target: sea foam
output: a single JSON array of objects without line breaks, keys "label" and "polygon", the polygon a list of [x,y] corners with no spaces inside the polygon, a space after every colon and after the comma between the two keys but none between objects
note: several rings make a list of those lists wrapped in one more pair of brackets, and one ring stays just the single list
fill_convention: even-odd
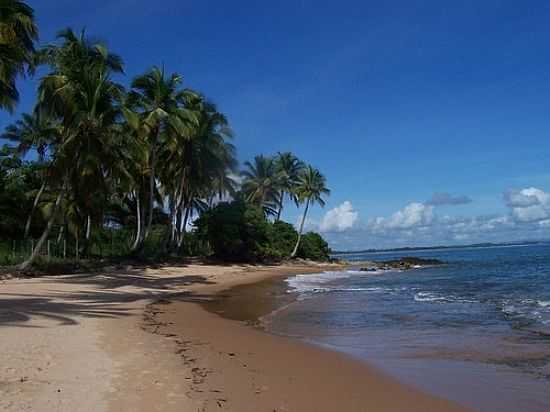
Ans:
[{"label": "sea foam", "polygon": [[375,291],[381,288],[343,288],[340,286],[329,284],[342,279],[350,278],[354,276],[360,276],[364,277],[383,273],[383,271],[366,272],[354,270],[349,270],[345,271],[329,271],[317,274],[306,274],[296,275],[285,280],[289,286],[289,292],[308,293],[339,292]]}]

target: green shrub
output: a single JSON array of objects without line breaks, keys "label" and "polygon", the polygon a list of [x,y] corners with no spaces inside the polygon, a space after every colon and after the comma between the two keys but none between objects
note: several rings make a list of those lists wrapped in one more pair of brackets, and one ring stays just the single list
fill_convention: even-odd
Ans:
[{"label": "green shrub", "polygon": [[313,232],[310,232],[303,235],[301,241],[300,245],[298,249],[297,256],[305,259],[309,259],[319,261],[328,261],[330,257],[330,249],[326,241],[317,233]]},{"label": "green shrub", "polygon": [[[206,254],[210,252],[215,256],[221,259],[231,261],[247,261],[276,260],[289,258],[299,235],[292,224],[280,221],[272,223],[267,220],[261,208],[240,200],[236,200],[230,203],[221,203],[212,209],[205,212],[194,222],[195,230],[186,236],[187,246],[183,245],[186,254]],[[302,258],[320,261],[328,261],[330,251],[328,245],[319,234],[311,232],[303,235],[297,256]]]},{"label": "green shrub", "polygon": [[272,258],[279,259],[288,258],[291,254],[297,240],[298,234],[293,225],[282,221],[278,221],[270,224],[269,233],[269,256]]},{"label": "green shrub", "polygon": [[269,223],[265,217],[262,209],[242,201],[238,200],[230,203],[222,203],[210,210],[203,213],[195,223],[198,234],[208,242],[215,256],[225,260],[238,261],[255,261],[264,259],[269,248]]}]

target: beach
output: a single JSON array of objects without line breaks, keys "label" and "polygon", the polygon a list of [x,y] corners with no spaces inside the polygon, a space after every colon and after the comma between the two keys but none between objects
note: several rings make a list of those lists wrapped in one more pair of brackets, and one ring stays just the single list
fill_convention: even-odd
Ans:
[{"label": "beach", "polygon": [[208,265],[198,263],[178,266],[142,267],[118,267],[96,273],[6,280],[0,282],[0,410],[12,411],[214,411],[222,410],[245,411],[403,411],[458,411],[462,409],[450,402],[425,394],[386,375],[375,367],[342,354],[283,337],[270,335],[241,321],[216,314],[224,308],[211,302],[216,294],[237,286],[300,273],[314,273],[336,267],[299,264],[278,266]]}]

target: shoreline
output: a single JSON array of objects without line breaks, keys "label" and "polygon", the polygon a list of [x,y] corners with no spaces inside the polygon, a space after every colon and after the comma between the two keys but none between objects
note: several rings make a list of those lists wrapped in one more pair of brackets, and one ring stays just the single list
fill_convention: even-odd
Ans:
[{"label": "shoreline", "polygon": [[301,273],[313,273],[342,266],[302,264],[271,266],[190,264],[157,268],[127,268],[110,272],[0,281],[0,405],[6,411],[115,411],[122,410],[145,411],[292,411],[325,410],[430,411],[460,411],[461,407],[410,388],[379,372],[374,368],[338,353],[266,333],[207,311],[202,305],[215,299],[214,295],[233,287]]},{"label": "shoreline", "polygon": [[[176,299],[169,304],[155,305],[158,333],[168,337],[176,336],[187,339],[178,341],[178,351],[186,363],[193,366],[193,396],[203,404],[204,411],[224,410],[245,411],[331,411],[337,410],[358,411],[463,411],[467,410],[451,402],[422,392],[398,381],[371,364],[343,353],[289,337],[270,333],[257,321],[295,301],[297,294],[273,304],[273,288],[279,293],[287,289],[281,285],[289,275],[320,272],[318,268],[294,271],[284,270],[261,277],[250,282],[234,284],[229,287],[212,288],[213,300],[196,302]],[[213,399],[207,394],[213,391],[221,397]],[[250,305],[258,304],[250,311]]]}]

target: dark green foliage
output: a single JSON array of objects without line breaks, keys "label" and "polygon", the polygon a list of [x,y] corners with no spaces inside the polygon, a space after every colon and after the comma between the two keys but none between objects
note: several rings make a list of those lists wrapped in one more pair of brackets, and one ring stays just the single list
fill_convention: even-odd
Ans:
[{"label": "dark green foliage", "polygon": [[239,200],[229,203],[223,202],[210,210],[203,213],[195,223],[198,232],[209,244],[215,256],[226,260],[237,261],[255,261],[264,259],[269,245],[269,224],[264,215],[263,210],[259,207]]},{"label": "dark green foliage", "polygon": [[[204,244],[208,244],[213,255],[224,260],[239,261],[250,261],[277,260],[289,258],[298,237],[298,233],[291,224],[280,221],[272,223],[267,220],[261,207],[239,200],[228,203],[222,203],[210,210],[203,213],[200,218],[195,221],[196,231],[190,241],[195,243],[204,242],[199,247],[202,252],[207,250]],[[329,249],[327,244],[319,234],[309,233],[303,236],[303,243],[299,250],[298,256],[303,258],[324,261],[328,260]],[[188,247],[193,247],[192,243]]]},{"label": "dark green foliage", "polygon": [[288,258],[291,254],[297,238],[298,234],[293,225],[282,221],[277,221],[270,225],[269,235],[270,245],[270,249],[269,254],[274,258]]},{"label": "dark green foliage", "polygon": [[310,259],[318,261],[328,261],[329,259],[330,249],[326,241],[317,233],[313,232],[309,232],[302,236],[301,242],[297,252],[297,256],[305,259]]},{"label": "dark green foliage", "polygon": [[31,167],[25,164],[19,159],[15,157],[9,156],[8,147],[0,148],[0,239],[12,239],[21,237],[21,227],[24,227],[27,209],[28,209],[28,200],[26,193],[34,189],[30,184],[29,176]]}]

